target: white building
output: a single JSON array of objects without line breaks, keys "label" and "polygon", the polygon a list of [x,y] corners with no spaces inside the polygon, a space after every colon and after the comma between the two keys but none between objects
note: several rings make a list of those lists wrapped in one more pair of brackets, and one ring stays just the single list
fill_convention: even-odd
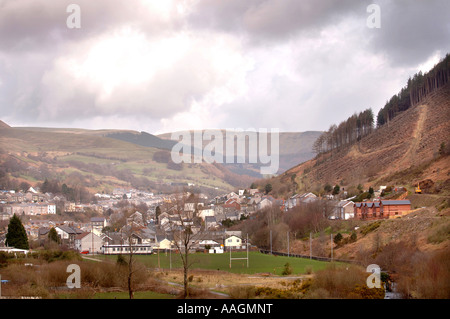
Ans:
[{"label": "white building", "polygon": [[331,215],[328,217],[331,219],[337,219],[346,220],[350,219],[354,217],[354,202],[352,201],[345,200],[341,200],[333,207]]},{"label": "white building", "polygon": [[56,204],[28,203],[18,203],[14,204],[4,205],[4,212],[8,213],[11,216],[15,214],[19,216],[23,214],[24,215],[39,215],[56,214]]},{"label": "white building", "polygon": [[48,214],[56,214],[56,205],[54,204],[48,204]]},{"label": "white building", "polygon": [[242,244],[242,239],[236,236],[232,235],[232,236],[226,238],[224,242],[225,247],[228,248],[241,248]]},{"label": "white building", "polygon": [[203,219],[204,221],[207,216],[214,216],[215,212],[214,213],[214,208],[206,208],[199,210],[198,216]]},{"label": "white building", "polygon": [[103,242],[102,238],[91,232],[88,232],[77,235],[75,238],[75,249],[81,252],[82,251],[89,251],[89,253],[101,253],[102,251]]}]

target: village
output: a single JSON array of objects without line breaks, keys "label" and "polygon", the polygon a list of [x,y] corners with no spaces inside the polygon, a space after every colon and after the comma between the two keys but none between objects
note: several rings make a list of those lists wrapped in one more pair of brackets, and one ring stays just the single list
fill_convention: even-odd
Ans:
[{"label": "village", "polygon": [[[61,196],[48,193],[43,194],[31,187],[26,192],[0,191],[0,246],[4,249],[8,222],[14,214],[21,217],[32,249],[44,245],[48,240],[50,230],[54,228],[58,235],[60,244],[69,249],[73,249],[83,254],[127,254],[132,249],[135,254],[151,254],[157,251],[168,251],[181,247],[175,242],[174,233],[188,226],[194,235],[189,249],[214,253],[222,253],[230,249],[237,250],[244,250],[251,246],[247,234],[227,228],[241,221],[252,217],[265,209],[276,209],[285,212],[300,206],[306,207],[319,201],[324,203],[323,214],[330,220],[346,220],[353,219],[366,220],[395,218],[403,216],[411,211],[411,202],[406,199],[387,200],[380,198],[385,186],[375,192],[372,201],[353,202],[354,198],[342,199],[346,193],[339,195],[328,195],[320,197],[311,192],[294,195],[287,199],[277,199],[258,189],[242,189],[212,198],[200,193],[195,195],[186,191],[181,194],[159,194],[147,193],[132,189],[116,189],[110,194],[95,194],[95,203],[79,204],[68,202]],[[63,211],[64,217],[57,211],[57,205]],[[405,191],[401,188],[394,191]]]}]

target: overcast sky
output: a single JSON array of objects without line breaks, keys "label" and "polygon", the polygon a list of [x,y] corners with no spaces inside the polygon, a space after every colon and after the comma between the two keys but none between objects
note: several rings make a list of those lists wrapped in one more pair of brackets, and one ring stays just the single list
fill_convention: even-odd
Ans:
[{"label": "overcast sky", "polygon": [[[371,107],[376,114],[388,99],[405,85],[408,78],[420,70],[427,71],[450,51],[450,0],[409,1],[253,0],[137,0],[129,1],[107,0],[0,0],[0,119],[13,126],[33,126],[134,129],[155,134],[186,129],[231,128],[277,128],[281,131],[325,130],[357,112]],[[81,28],[68,29],[66,21],[71,14],[65,11],[70,3],[79,4],[81,11]],[[366,21],[373,12],[366,9],[373,2],[381,9],[381,28],[369,28]]]}]

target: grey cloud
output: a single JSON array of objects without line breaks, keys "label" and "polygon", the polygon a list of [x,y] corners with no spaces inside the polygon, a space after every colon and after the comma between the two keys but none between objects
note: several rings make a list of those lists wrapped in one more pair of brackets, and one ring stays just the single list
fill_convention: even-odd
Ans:
[{"label": "grey cloud", "polygon": [[[327,0],[309,1],[287,0],[283,1],[275,0],[251,0],[247,1],[231,0],[200,0],[189,18],[190,25],[199,28],[212,28],[220,31],[246,35],[250,44],[269,45],[274,42],[282,42],[292,36],[314,33],[318,38],[322,29],[332,25],[336,25],[345,18],[352,17],[360,21],[361,28],[365,33],[366,39],[360,43],[362,47],[368,44],[368,50],[385,54],[392,64],[398,66],[415,66],[428,58],[439,49],[444,53],[450,51],[450,0],[433,0],[421,1],[399,0],[394,1],[386,0],[373,1],[369,0],[359,1],[351,0],[339,1]],[[366,25],[366,20],[370,13],[366,12],[367,6],[373,3],[380,5],[382,29],[369,29]]]},{"label": "grey cloud", "polygon": [[361,1],[347,0],[339,1],[327,0],[309,1],[287,0],[283,1],[275,0],[253,0],[247,1],[231,0],[227,1],[217,0],[200,0],[197,5],[196,9],[191,15],[189,21],[193,26],[205,28],[215,28],[227,32],[245,32],[254,42],[267,41],[281,41],[294,34],[313,29],[318,29],[331,23],[337,23],[344,17],[350,14],[365,14],[365,9],[370,1]]},{"label": "grey cloud", "polygon": [[[82,13],[82,29],[71,30],[66,27],[66,6],[74,1],[68,0],[0,0],[0,113],[8,118],[57,123],[101,123],[100,118],[151,118],[155,122],[189,110],[192,100],[201,101],[213,87],[222,85],[226,80],[216,78],[208,58],[201,55],[212,41],[225,33],[239,45],[231,50],[251,59],[255,56],[255,70],[247,72],[245,76],[250,89],[249,94],[215,107],[214,111],[223,116],[223,127],[278,127],[282,130],[324,129],[359,110],[369,107],[377,108],[403,85],[410,69],[422,63],[436,51],[450,52],[450,23],[448,18],[450,0],[410,1],[403,0],[389,1],[380,0],[382,29],[370,29],[365,26],[367,5],[376,1],[286,0],[198,0],[188,16],[178,14],[174,5],[165,17],[149,11],[137,3],[118,0],[78,0]],[[70,48],[88,51],[95,39],[110,36],[110,31],[124,25],[132,26],[144,34],[147,40],[172,36],[182,29],[193,38],[203,37],[197,48],[164,70],[158,70],[154,78],[134,87],[125,83],[114,91],[114,98],[106,103],[99,102],[96,84],[63,81],[66,74],[53,63],[60,57],[71,57]],[[294,78],[280,76],[276,67],[262,68],[271,60],[285,58],[276,54],[278,46],[292,50],[293,59],[285,67],[295,74]],[[345,26],[334,45],[330,36],[323,36],[322,31],[335,32],[333,26]],[[378,57],[382,60],[379,67],[369,67]],[[312,48],[304,48],[304,43],[312,44]],[[259,50],[263,51],[262,56],[254,53]],[[391,66],[383,64],[387,60]]]},{"label": "grey cloud", "polygon": [[118,0],[82,0],[76,1],[81,10],[81,29],[68,29],[66,22],[71,13],[66,11],[68,5],[75,2],[71,0],[60,0],[56,1],[40,0],[0,0],[0,51],[51,50],[59,44],[64,42],[81,40],[123,25],[137,26],[149,35],[158,32],[166,32],[181,27],[183,23],[174,19],[166,19],[154,13],[150,12],[138,1],[131,2]]},{"label": "grey cloud", "polygon": [[368,34],[372,36],[371,45],[371,49],[376,52],[380,52],[387,54],[393,65],[397,67],[401,66],[416,65],[423,62],[439,49],[443,55],[450,50],[450,1],[446,0],[438,0],[416,1],[398,0],[396,1],[385,1],[380,3],[381,13],[381,28],[371,30]]}]

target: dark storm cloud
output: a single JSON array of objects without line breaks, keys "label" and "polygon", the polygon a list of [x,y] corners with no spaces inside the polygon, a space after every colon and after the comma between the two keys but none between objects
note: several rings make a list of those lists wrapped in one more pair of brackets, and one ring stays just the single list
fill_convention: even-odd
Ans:
[{"label": "dark storm cloud", "polygon": [[[221,31],[247,35],[250,43],[266,44],[273,41],[284,41],[287,37],[295,35],[301,32],[310,32],[319,31],[328,26],[339,23],[342,19],[352,17],[358,19],[361,23],[360,27],[364,29],[369,40],[369,49],[375,52],[383,52],[394,64],[409,65],[417,64],[428,58],[437,50],[445,52],[450,49],[450,1],[446,0],[413,1],[409,0],[383,1],[368,0],[364,1],[348,0],[341,1],[327,0],[309,1],[287,0],[283,1],[275,0],[250,0],[246,1],[232,0],[200,0],[189,18],[191,25],[200,28],[213,28]],[[380,5],[382,29],[372,30],[367,27],[365,21],[370,14],[366,10],[368,5],[373,3]],[[365,45],[363,40],[360,45]]]},{"label": "dark storm cloud", "polygon": [[[3,120],[31,123],[36,121],[64,125],[88,123],[113,126],[117,123],[133,123],[137,118],[144,122],[148,119],[167,130],[180,125],[202,125],[219,124],[223,127],[278,127],[283,130],[323,129],[367,107],[378,108],[404,85],[408,76],[414,74],[419,66],[432,58],[450,52],[449,22],[450,0],[415,1],[359,0],[334,1],[330,0],[201,0],[195,1],[137,0],[133,1],[111,0],[0,0],[0,112]],[[66,27],[67,5],[77,3],[81,8],[81,29],[73,30]],[[369,14],[366,9],[373,2],[381,7],[381,29],[369,29],[365,23]]]},{"label": "dark storm cloud", "polygon": [[373,37],[371,41],[371,49],[377,52],[381,52],[387,55],[391,61],[394,67],[416,65],[421,63],[437,51],[439,51],[443,54],[450,52],[450,1],[444,0],[411,1],[407,0],[397,0],[395,1],[384,1],[380,3],[381,11],[381,28],[370,33]]}]

